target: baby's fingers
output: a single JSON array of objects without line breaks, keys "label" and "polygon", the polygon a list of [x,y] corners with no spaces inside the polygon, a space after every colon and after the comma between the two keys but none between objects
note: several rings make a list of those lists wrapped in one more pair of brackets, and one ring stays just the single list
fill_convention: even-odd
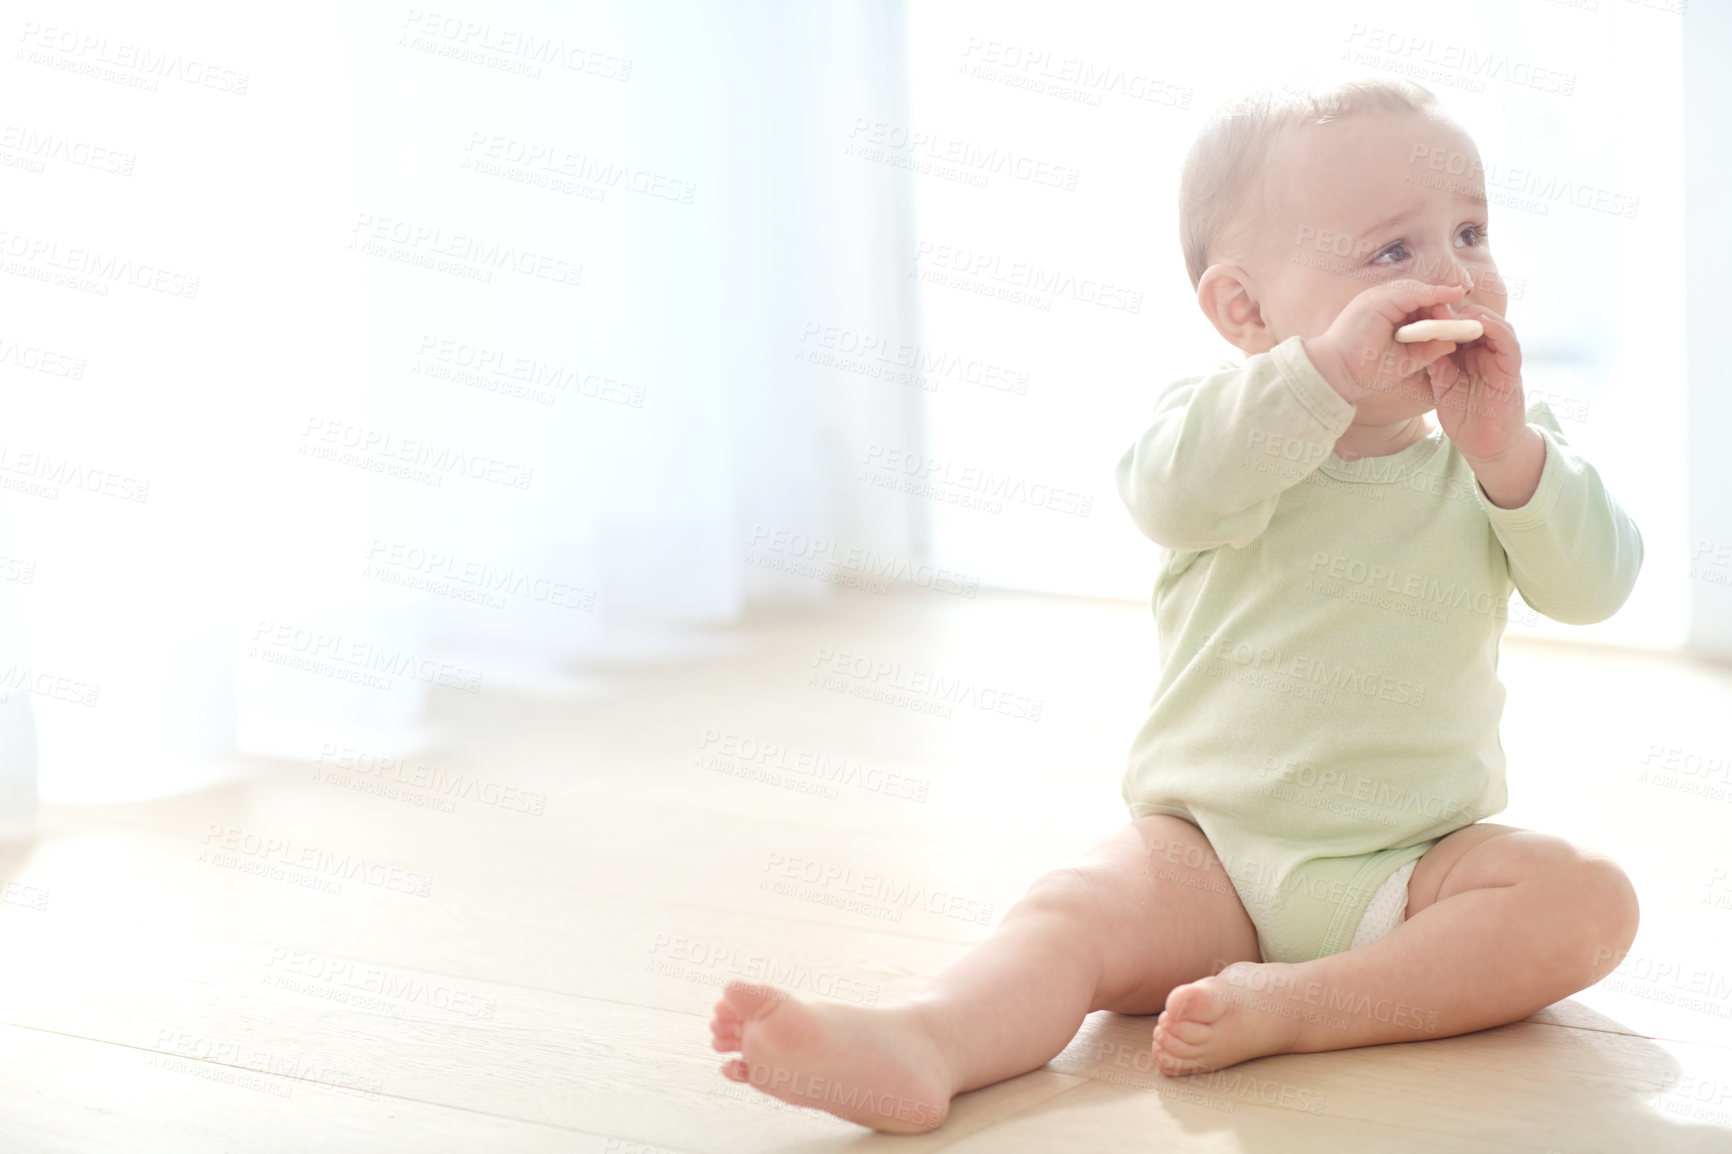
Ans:
[{"label": "baby's fingers", "polygon": [[1405,317],[1438,304],[1445,304],[1458,299],[1458,294],[1464,291],[1462,285],[1440,285],[1405,279],[1385,283],[1363,293],[1353,302],[1365,301],[1365,306],[1374,310],[1393,325],[1399,323]]},{"label": "baby's fingers", "polygon": [[1438,359],[1427,366],[1427,374],[1435,395],[1440,396],[1454,387],[1461,374],[1460,370],[1453,359],[1447,356]]},{"label": "baby's fingers", "polygon": [[1394,346],[1397,351],[1396,356],[1404,363],[1400,366],[1405,370],[1402,375],[1428,367],[1441,358],[1447,358],[1458,346],[1458,342],[1434,339],[1426,341],[1411,343],[1398,343]]},{"label": "baby's fingers", "polygon": [[1517,343],[1514,330],[1505,317],[1483,306],[1475,304],[1464,303],[1458,307],[1456,315],[1462,319],[1472,319],[1480,322],[1485,331],[1481,339],[1494,346],[1514,347]]}]

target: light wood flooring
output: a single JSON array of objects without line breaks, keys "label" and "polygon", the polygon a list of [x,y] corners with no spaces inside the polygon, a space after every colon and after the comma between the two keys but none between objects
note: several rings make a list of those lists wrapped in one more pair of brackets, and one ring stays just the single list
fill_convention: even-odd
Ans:
[{"label": "light wood flooring", "polygon": [[[754,616],[740,627],[707,631],[697,656],[607,663],[556,689],[441,696],[434,720],[448,739],[392,776],[336,754],[325,765],[255,762],[233,783],[175,799],[104,807],[45,806],[37,839],[0,850],[0,1152],[446,1151],[964,1152],[1732,1151],[1732,689],[1728,669],[1656,656],[1506,639],[1502,658],[1512,805],[1493,820],[1550,831],[1613,853],[1638,885],[1642,931],[1620,974],[1523,1022],[1462,1037],[1250,1062],[1221,1075],[1164,1081],[1145,1060],[1150,1020],[1093,1014],[1069,1049],[1042,1070],[958,1098],[948,1124],[926,1137],[882,1137],[815,1111],[791,1108],[721,1078],[706,1023],[721,983],[736,972],[863,1003],[904,996],[976,942],[1040,872],[1066,862],[1127,818],[1117,791],[1122,758],[1156,675],[1154,628],[1143,605],[982,592],[977,598],[842,591],[830,606]],[[1042,704],[1038,721],[960,705],[946,718],[809,683],[825,652],[902,666],[901,676],[971,677]],[[751,779],[748,743],[779,745],[780,781]],[[826,784],[800,766],[848,774]],[[382,778],[399,796],[362,792]]]}]

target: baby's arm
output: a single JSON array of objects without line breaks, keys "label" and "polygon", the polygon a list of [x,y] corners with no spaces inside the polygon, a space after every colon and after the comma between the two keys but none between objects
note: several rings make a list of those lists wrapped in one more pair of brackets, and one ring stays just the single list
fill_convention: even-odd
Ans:
[{"label": "baby's arm", "polygon": [[1316,371],[1298,337],[1290,337],[1265,353],[1249,355],[1244,367],[1175,382],[1159,396],[1152,421],[1119,461],[1116,471],[1117,489],[1142,533],[1173,550],[1196,551],[1228,544],[1242,548],[1266,528],[1280,494],[1313,473],[1351,423],[1356,410]]},{"label": "baby's arm", "polygon": [[1583,625],[1608,619],[1625,602],[1637,579],[1643,559],[1643,542],[1638,528],[1610,494],[1592,464],[1570,448],[1554,415],[1544,401],[1533,401],[1528,408],[1529,423],[1541,429],[1545,444],[1545,460],[1537,489],[1524,506],[1504,509],[1492,503],[1480,485],[1475,485],[1481,504],[1508,558],[1511,575],[1526,604],[1560,623]]}]

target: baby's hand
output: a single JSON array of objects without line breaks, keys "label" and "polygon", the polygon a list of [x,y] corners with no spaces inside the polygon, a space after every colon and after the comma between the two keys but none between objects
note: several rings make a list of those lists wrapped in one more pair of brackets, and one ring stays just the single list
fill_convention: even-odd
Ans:
[{"label": "baby's hand", "polygon": [[1502,316],[1480,305],[1462,304],[1453,316],[1480,321],[1485,330],[1482,337],[1462,345],[1453,355],[1440,358],[1426,367],[1436,401],[1436,415],[1443,431],[1470,462],[1500,459],[1519,441],[1526,427],[1526,407],[1521,382],[1521,351],[1512,328]]},{"label": "baby's hand", "polygon": [[1395,342],[1394,329],[1411,320],[1451,315],[1448,307],[1466,291],[1463,285],[1435,285],[1413,280],[1397,280],[1370,288],[1353,297],[1322,336],[1302,339],[1303,348],[1315,367],[1345,400],[1356,405],[1367,397],[1392,391],[1401,380],[1428,368],[1457,349],[1457,342],[1437,340],[1408,343]]}]

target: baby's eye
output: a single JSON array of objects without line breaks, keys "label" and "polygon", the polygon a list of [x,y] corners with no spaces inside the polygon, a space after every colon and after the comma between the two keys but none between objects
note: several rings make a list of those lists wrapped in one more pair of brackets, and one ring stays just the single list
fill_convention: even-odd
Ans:
[{"label": "baby's eye", "polygon": [[1406,254],[1391,260],[1385,260],[1384,258],[1399,252],[1405,254],[1406,250],[1405,242],[1398,241],[1382,251],[1372,258],[1371,263],[1376,264],[1388,264],[1399,263],[1403,260],[1407,259]]},{"label": "baby's eye", "polygon": [[1488,234],[1487,226],[1480,224],[1470,224],[1464,227],[1462,234],[1458,234],[1458,240],[1461,235],[1472,234],[1475,238],[1467,247],[1473,247],[1482,246],[1486,243]]}]

